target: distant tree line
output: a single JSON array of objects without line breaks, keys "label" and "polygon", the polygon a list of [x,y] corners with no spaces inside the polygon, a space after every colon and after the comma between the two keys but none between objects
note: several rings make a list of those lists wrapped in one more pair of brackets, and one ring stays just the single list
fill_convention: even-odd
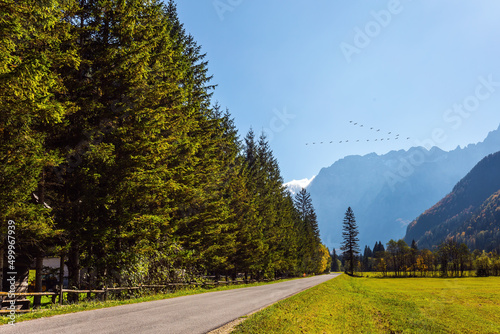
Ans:
[{"label": "distant tree line", "polygon": [[[448,239],[439,246],[434,252],[427,249],[419,250],[414,240],[410,246],[403,240],[391,240],[384,246],[381,242],[377,242],[372,249],[368,246],[364,247],[364,252],[358,256],[355,270],[361,272],[380,272],[383,276],[400,277],[458,277],[474,275],[482,277],[491,276],[500,276],[500,256],[496,251],[488,252],[477,250],[471,252],[464,243],[459,243],[452,239]],[[345,258],[341,256],[340,259],[343,266],[349,266]]]},{"label": "distant tree line", "polygon": [[0,28],[0,180],[1,233],[5,235],[9,219],[16,222],[17,252],[41,266],[41,257],[62,256],[68,266],[70,287],[163,282],[195,278],[205,275],[235,275],[240,273],[257,278],[321,273],[330,268],[330,253],[320,241],[316,217],[309,195],[304,189],[293,199],[285,189],[278,165],[265,136],[256,137],[252,131],[241,141],[230,114],[211,101],[213,88],[205,57],[191,35],[187,34],[178,18],[174,2],[130,0],[32,1],[5,1]]}]

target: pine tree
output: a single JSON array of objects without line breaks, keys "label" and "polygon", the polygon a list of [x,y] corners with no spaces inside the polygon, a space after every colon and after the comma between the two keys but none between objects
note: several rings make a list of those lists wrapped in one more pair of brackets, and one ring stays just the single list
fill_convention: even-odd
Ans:
[{"label": "pine tree", "polygon": [[411,268],[412,268],[413,273],[414,277],[416,275],[417,265],[418,249],[417,243],[415,241],[413,239],[410,247],[410,260],[409,258]]},{"label": "pine tree", "polygon": [[381,241],[377,242],[376,242],[373,249],[373,255],[375,258],[379,258],[383,256],[383,252],[385,252],[385,249]]},{"label": "pine tree", "polygon": [[343,242],[341,247],[342,253],[346,263],[346,267],[345,269],[346,273],[353,275],[354,273],[357,257],[360,252],[358,244],[359,240],[357,237],[359,233],[358,230],[354,214],[351,208],[349,207],[346,212],[345,217],[343,223]]},{"label": "pine tree", "polygon": [[7,8],[0,23],[0,92],[3,98],[0,102],[0,170],[0,204],[6,208],[2,215],[2,224],[8,216],[30,223],[21,225],[22,239],[38,257],[44,249],[67,257],[71,286],[79,287],[82,268],[86,268],[88,285],[155,283],[178,279],[181,272],[191,275],[250,273],[257,277],[319,272],[328,263],[329,253],[320,242],[316,215],[309,196],[305,191],[300,207],[284,188],[279,166],[265,137],[256,140],[252,131],[248,134],[243,148],[230,115],[211,103],[212,85],[204,55],[192,36],[186,33],[178,18],[174,2],[147,1],[89,0],[61,3],[54,1],[35,3],[5,1]]},{"label": "pine tree", "polygon": [[[62,159],[58,151],[49,149],[47,139],[50,133],[60,128],[65,117],[74,111],[73,105],[62,98],[68,91],[62,79],[64,75],[62,68],[77,68],[79,60],[71,43],[72,38],[70,25],[64,18],[64,13],[76,7],[73,1],[62,2],[49,0],[40,2],[4,0],[0,5],[0,179],[0,233],[5,233],[8,219],[16,222],[16,259],[20,278],[27,274],[29,263],[36,257],[37,268],[41,269],[41,258],[54,247],[61,232],[54,225],[50,199],[47,195],[47,171]],[[41,291],[41,270],[38,270],[36,290]]]},{"label": "pine tree", "polygon": [[338,263],[338,257],[334,248],[332,251],[331,257],[332,259],[332,263],[331,270],[332,272],[336,272],[340,271],[340,269]]},{"label": "pine tree", "polygon": [[263,192],[264,180],[265,176],[260,165],[260,160],[258,156],[258,149],[254,133],[251,129],[247,134],[244,140],[244,148],[243,152],[244,164],[242,174],[248,194],[248,200],[250,204],[249,212],[245,224],[240,227],[239,234],[240,243],[239,252],[239,257],[245,259],[246,265],[246,272],[252,273],[258,276],[262,275],[264,268],[264,259],[268,245],[265,240],[264,233],[264,217],[262,213],[262,206],[265,202],[261,197],[261,192]]},{"label": "pine tree", "polygon": [[302,189],[295,197],[295,205],[297,209],[300,221],[300,229],[302,237],[299,254],[302,259],[301,269],[306,273],[313,273],[317,271],[317,263],[318,259],[316,255],[320,246],[320,241],[319,230],[316,216],[310,195],[306,189]]},{"label": "pine tree", "polygon": [[385,252],[385,248],[381,241],[379,241],[379,251],[381,252]]},{"label": "pine tree", "polygon": [[365,245],[365,248],[363,253],[363,257],[367,258],[372,257],[373,257],[373,255],[372,251],[369,246]]},{"label": "pine tree", "polygon": [[218,171],[225,173],[231,158],[227,153],[228,142],[222,139],[223,128],[221,119],[210,107],[210,84],[205,61],[192,37],[187,35],[177,18],[173,1],[167,6],[157,1],[146,2],[136,1],[125,2],[110,0],[106,1],[83,1],[81,9],[72,18],[82,64],[78,70],[68,70],[65,81],[68,91],[66,98],[77,106],[77,112],[69,116],[64,125],[52,139],[53,147],[67,153],[68,159],[55,173],[60,185],[54,188],[58,202],[57,216],[58,226],[66,231],[66,241],[70,257],[68,263],[73,281],[77,280],[79,267],[85,266],[103,278],[122,277],[120,271],[175,248],[189,266],[203,269],[210,262],[224,267],[226,257],[217,249],[222,243],[216,239],[229,237],[223,224],[228,221],[229,211],[223,199],[224,181],[216,175]]},{"label": "pine tree", "polygon": [[371,271],[372,269],[370,263],[370,258],[374,257],[373,256],[373,253],[369,246],[365,245],[365,248],[363,253],[362,260],[363,266],[365,271]]},{"label": "pine tree", "polygon": [[279,243],[281,260],[279,262],[276,269],[283,275],[296,275],[300,274],[298,269],[299,267],[299,259],[298,254],[299,248],[300,232],[297,226],[298,216],[291,195],[288,191],[284,190],[284,193],[281,198],[281,202],[279,212],[280,225],[279,227],[280,239]]}]

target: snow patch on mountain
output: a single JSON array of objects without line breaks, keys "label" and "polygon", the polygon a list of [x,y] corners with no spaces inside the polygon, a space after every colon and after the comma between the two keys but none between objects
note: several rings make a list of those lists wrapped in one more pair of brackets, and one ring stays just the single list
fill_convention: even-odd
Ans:
[{"label": "snow patch on mountain", "polygon": [[299,180],[293,180],[284,184],[284,185],[291,194],[294,195],[301,191],[303,188],[307,188],[312,181],[313,181],[316,176],[311,177],[313,178],[307,178]]}]

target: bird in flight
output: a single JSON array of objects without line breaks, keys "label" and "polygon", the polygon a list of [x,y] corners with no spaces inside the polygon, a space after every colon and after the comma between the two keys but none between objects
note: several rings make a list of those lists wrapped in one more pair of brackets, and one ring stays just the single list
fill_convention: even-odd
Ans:
[{"label": "bird in flight", "polygon": [[[394,140],[399,140],[400,138],[400,134],[396,134],[393,138],[392,135],[392,130],[391,132],[387,132],[387,134],[391,136],[388,138],[386,138],[366,139],[366,142],[376,142],[380,141],[381,142],[385,140],[390,141],[391,139]],[[336,142],[334,141],[329,141],[331,142],[325,141],[327,142],[317,142],[319,143],[314,142],[306,143],[306,145],[327,144],[333,144]],[[364,124],[361,124],[350,119],[349,123],[361,127],[365,127]],[[365,126],[368,128],[377,132],[381,132],[381,129],[377,129],[374,127]],[[345,144],[349,143],[349,140],[342,140],[337,143],[341,144]],[[363,140],[357,139],[352,139],[351,142],[360,142]],[[410,137],[407,137],[407,140],[410,140]]]}]

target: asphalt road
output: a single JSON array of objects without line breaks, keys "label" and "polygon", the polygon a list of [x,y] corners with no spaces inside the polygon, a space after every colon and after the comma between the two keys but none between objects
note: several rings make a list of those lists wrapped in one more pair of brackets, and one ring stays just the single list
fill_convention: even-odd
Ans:
[{"label": "asphalt road", "polygon": [[37,333],[58,334],[93,334],[116,333],[126,334],[131,333],[137,334],[160,333],[176,334],[184,333],[188,334],[205,333],[218,328],[236,319],[338,276],[338,274],[331,274],[254,287],[201,294],[156,301],[133,304],[82,312],[39,319],[17,323],[13,326],[9,325],[0,325],[0,333],[6,333],[33,334]]}]

